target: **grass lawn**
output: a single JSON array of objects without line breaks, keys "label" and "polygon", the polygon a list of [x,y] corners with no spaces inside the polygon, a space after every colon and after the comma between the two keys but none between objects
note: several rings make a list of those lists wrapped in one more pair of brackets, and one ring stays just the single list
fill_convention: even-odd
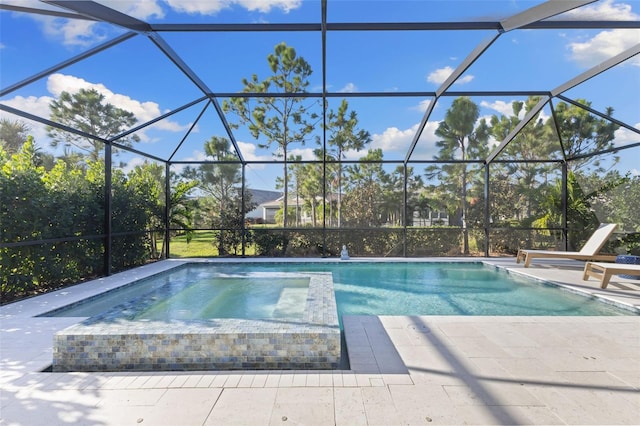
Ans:
[{"label": "grass lawn", "polygon": [[[189,243],[185,235],[176,236],[171,238],[170,245],[170,258],[176,258],[199,257],[213,257],[218,256],[218,251],[216,246],[214,246],[214,235],[213,231],[195,231]],[[246,247],[245,254],[248,255],[253,255],[255,252],[255,248],[251,245]]]},{"label": "grass lawn", "polygon": [[187,241],[187,237],[183,235],[172,237],[170,243],[170,257],[173,258],[198,257],[209,257],[218,255],[218,250],[213,244],[213,231],[195,231],[189,243]]}]

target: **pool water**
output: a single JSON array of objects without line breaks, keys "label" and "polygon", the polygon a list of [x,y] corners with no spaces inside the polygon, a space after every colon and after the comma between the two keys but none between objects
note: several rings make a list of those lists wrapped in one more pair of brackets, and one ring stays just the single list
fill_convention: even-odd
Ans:
[{"label": "pool water", "polygon": [[[293,272],[332,272],[339,319],[344,315],[485,315],[508,316],[560,316],[631,315],[631,312],[539,282],[515,275],[478,263],[345,262],[341,263],[286,263],[192,264],[106,294],[91,301],[49,314],[46,316],[95,316],[125,301],[137,297],[145,300],[144,309],[134,312],[135,319],[260,318],[268,317],[267,310],[278,317],[287,316],[295,318],[296,308],[303,309],[306,292],[304,283],[294,279],[287,283],[278,284],[273,280],[256,285],[245,277],[250,274]],[[210,290],[213,277],[233,277],[226,290]],[[282,297],[285,292],[292,298]],[[151,297],[155,304],[147,303]]]},{"label": "pool water", "polygon": [[252,273],[224,274],[210,268],[194,267],[187,266],[104,293],[45,315],[46,316],[81,317],[94,317],[98,315],[111,319],[124,318],[131,320],[189,320],[233,318],[252,319],[303,319],[310,282],[309,277],[297,276],[285,276],[281,273]]},{"label": "pool water", "polygon": [[131,320],[162,320],[173,319],[186,320],[216,318],[270,319],[282,318],[293,319],[303,319],[309,284],[309,279],[294,278],[224,277],[209,277],[190,284],[179,291],[157,299],[154,303],[134,315]]},{"label": "pool water", "polygon": [[[410,263],[400,262],[392,263],[347,263],[323,264],[304,263],[296,264],[253,264],[250,271],[297,271],[301,272],[332,271],[339,316],[346,315],[427,315],[534,316],[569,316],[632,315],[629,311],[580,295],[564,291],[558,287],[515,275],[480,263]],[[228,272],[246,270],[247,266],[226,265],[221,270]]]}]

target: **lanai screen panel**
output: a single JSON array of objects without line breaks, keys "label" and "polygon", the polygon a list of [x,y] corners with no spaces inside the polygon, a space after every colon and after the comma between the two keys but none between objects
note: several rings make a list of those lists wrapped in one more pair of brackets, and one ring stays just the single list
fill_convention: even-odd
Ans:
[{"label": "lanai screen panel", "polygon": [[[233,189],[262,205],[241,207],[257,217],[259,211],[272,211],[275,225],[288,231],[308,227],[309,239],[338,238],[327,247],[347,238],[342,229],[366,233],[377,227],[375,242],[362,243],[361,253],[423,253],[406,242],[421,232],[402,234],[408,228],[423,228],[437,223],[456,228],[455,242],[470,236],[461,231],[512,225],[527,227],[543,217],[544,203],[535,197],[518,207],[517,218],[482,208],[485,170],[489,171],[488,191],[505,197],[490,199],[491,206],[515,204],[506,189],[518,188],[521,198],[533,190],[552,190],[565,178],[561,162],[591,194],[598,190],[594,176],[611,183],[605,193],[619,191],[615,175],[638,177],[635,152],[638,145],[637,53],[639,12],[632,2],[463,1],[453,7],[446,1],[325,1],[291,2],[144,2],[39,2],[40,14],[21,8],[21,2],[3,2],[0,117],[28,121],[39,148],[52,157],[69,161],[93,146],[113,143],[113,166],[101,172],[127,176],[146,161],[159,165],[168,160],[172,176],[187,181],[200,173],[224,177]],[[132,116],[114,128],[98,127],[81,129],[78,123],[52,115],[51,105],[64,93],[77,94],[80,89],[95,90],[106,102]],[[310,65],[303,89],[283,90],[274,82],[248,89],[242,79],[264,82],[273,72],[267,59],[282,42]],[[250,122],[268,98],[273,106],[297,105],[305,108],[290,118],[297,129],[287,139],[257,130]],[[455,105],[467,99],[479,109],[464,149],[447,146],[442,124]],[[365,145],[338,153],[335,142],[341,127],[334,120],[344,101],[357,116],[357,130],[368,133]],[[216,249],[231,253],[238,249],[225,231],[244,227],[207,216],[198,218],[198,227],[216,233]],[[527,115],[513,109],[520,102],[540,108],[529,123],[520,123]],[[603,143],[592,133],[579,136],[585,122],[607,137]],[[236,206],[239,198],[208,206],[210,212]],[[67,140],[54,143],[47,126],[69,134]],[[243,98],[250,111],[243,117],[234,101]],[[599,200],[597,220],[605,220],[606,202]],[[574,10],[540,21],[564,7],[581,6]],[[609,69],[610,62],[626,51],[629,57]],[[191,194],[196,199],[207,191],[203,182]],[[470,148],[482,129],[482,147]],[[294,209],[275,217],[285,204]],[[95,159],[109,155],[104,151],[96,150]],[[580,224],[569,218],[569,227],[578,229]],[[88,145],[73,145],[82,137]],[[561,220],[547,226],[564,227]],[[465,204],[469,209],[461,222]]]}]

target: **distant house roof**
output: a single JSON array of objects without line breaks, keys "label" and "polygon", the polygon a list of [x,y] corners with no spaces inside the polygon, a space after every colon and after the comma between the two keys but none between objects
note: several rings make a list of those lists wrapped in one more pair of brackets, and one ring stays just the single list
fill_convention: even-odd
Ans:
[{"label": "distant house roof", "polygon": [[261,204],[281,198],[284,193],[276,191],[263,190],[248,188],[247,190],[251,195],[251,201],[257,205],[261,205]]},{"label": "distant house roof", "polygon": [[[253,196],[251,201],[257,203],[256,208],[250,212],[247,212],[247,217],[260,217],[262,214],[264,209],[280,209],[282,206],[284,198],[284,194],[279,192],[271,191],[256,190],[251,189]],[[288,195],[289,202],[288,203],[289,207],[294,207],[297,203],[301,207],[304,203],[304,198],[297,199],[297,194],[294,192],[289,192]],[[328,201],[336,201],[340,196],[336,193],[327,193],[326,197]],[[257,201],[256,195],[264,197],[262,202]],[[253,194],[255,191],[259,191],[257,193]],[[270,195],[270,198],[266,198]]]}]

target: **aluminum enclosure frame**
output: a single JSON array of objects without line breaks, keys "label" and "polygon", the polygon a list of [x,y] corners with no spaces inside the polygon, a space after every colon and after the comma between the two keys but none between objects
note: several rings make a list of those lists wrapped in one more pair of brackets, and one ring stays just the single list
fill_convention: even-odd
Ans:
[{"label": "aluminum enclosure frame", "polygon": [[[544,91],[449,91],[458,78],[504,34],[516,29],[540,30],[553,29],[640,29],[640,21],[560,21],[546,19],[564,12],[593,2],[593,0],[547,1],[501,21],[465,22],[397,22],[343,23],[327,22],[327,0],[320,1],[319,23],[193,24],[178,23],[158,24],[148,23],[94,1],[47,0],[42,2],[61,9],[55,10],[0,4],[1,10],[110,23],[125,29],[126,33],[13,84],[0,88],[0,96],[4,96],[69,66],[135,37],[147,37],[198,89],[202,95],[169,112],[107,140],[84,134],[81,135],[102,142],[105,146],[106,164],[111,164],[112,147],[138,154],[166,165],[166,187],[169,191],[168,177],[171,166],[184,163],[173,159],[176,152],[207,109],[212,107],[222,123],[242,167],[242,192],[245,193],[245,167],[256,162],[245,159],[238,145],[233,129],[227,121],[219,102],[219,98],[273,96],[267,93],[215,93],[163,37],[161,33],[180,32],[319,32],[321,36],[322,88],[320,92],[278,94],[279,97],[319,98],[322,102],[322,123],[326,125],[327,99],[341,97],[346,94],[328,91],[326,77],[327,49],[326,42],[327,34],[334,31],[474,31],[487,30],[496,32],[475,47],[437,90],[432,92],[368,92],[350,93],[349,97],[378,97],[419,96],[432,99],[412,139],[403,161],[384,161],[404,166],[405,179],[404,192],[405,214],[407,201],[407,169],[412,164],[430,163],[426,161],[413,160],[412,156],[437,101],[444,97],[530,95],[540,96],[541,100],[518,125],[482,162],[485,176],[489,176],[489,168],[503,150],[548,103],[553,113],[553,101],[557,99],[574,105],[615,123],[638,135],[640,130],[630,124],[607,116],[602,112],[579,103],[565,96],[564,92],[640,54],[640,43],[554,88]],[[162,158],[151,153],[118,144],[117,140],[200,103],[205,103],[197,119],[186,133],[169,158]],[[105,258],[106,274],[110,274],[110,241],[113,236],[110,224],[110,191],[111,169],[110,165],[105,172],[106,183],[105,230]],[[0,103],[0,110],[63,130],[78,134],[79,131]],[[488,180],[485,178],[485,254],[488,255],[490,224],[489,200],[491,195]],[[567,163],[577,158],[565,158],[561,161],[565,201],[563,233],[567,233],[566,190]],[[170,196],[167,192],[165,212],[166,253],[168,257],[170,224],[168,218]],[[592,153],[587,156],[613,153],[640,146],[639,142],[603,152]],[[322,146],[326,152],[327,136],[323,125]],[[329,162],[326,158],[321,162],[326,181],[326,167]],[[559,161],[554,159],[539,159],[550,162]],[[327,232],[327,225],[323,222],[323,232]],[[274,160],[268,164],[283,164]],[[282,228],[285,233],[293,228]],[[0,243],[0,247],[9,247],[4,243]],[[406,257],[406,241],[404,251]]]}]

